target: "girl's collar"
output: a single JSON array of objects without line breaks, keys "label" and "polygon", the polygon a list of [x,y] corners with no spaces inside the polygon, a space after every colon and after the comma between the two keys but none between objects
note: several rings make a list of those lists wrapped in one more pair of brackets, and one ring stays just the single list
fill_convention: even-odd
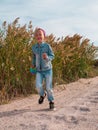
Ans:
[{"label": "girl's collar", "polygon": [[44,45],[45,42],[41,42],[43,43],[37,43],[37,46],[41,46],[40,47]]}]

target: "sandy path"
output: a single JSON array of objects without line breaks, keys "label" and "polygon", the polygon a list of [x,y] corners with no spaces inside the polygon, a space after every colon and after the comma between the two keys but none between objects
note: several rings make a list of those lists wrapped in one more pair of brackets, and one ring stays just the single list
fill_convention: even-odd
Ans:
[{"label": "sandy path", "polygon": [[55,111],[49,111],[48,106],[48,102],[46,98],[44,102],[41,106],[37,102],[37,101],[39,97],[38,95],[34,95],[27,98],[16,100],[10,103],[11,104],[1,105],[0,108],[0,130],[98,130],[98,77],[94,77],[96,78],[86,79],[80,79],[79,81],[65,85],[62,85],[58,86],[59,88],[54,90],[55,98],[55,102],[57,110]]}]

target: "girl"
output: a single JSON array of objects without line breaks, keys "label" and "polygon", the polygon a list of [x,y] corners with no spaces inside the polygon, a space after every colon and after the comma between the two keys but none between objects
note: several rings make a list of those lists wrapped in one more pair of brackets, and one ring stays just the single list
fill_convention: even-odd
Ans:
[{"label": "girl", "polygon": [[[47,93],[47,97],[49,102],[49,107],[50,109],[54,109],[54,99],[52,87],[52,64],[51,62],[54,58],[54,54],[51,47],[48,43],[45,42],[45,31],[43,29],[39,28],[38,27],[35,31],[35,32],[34,36],[37,42],[38,43],[35,43],[32,47],[33,56],[32,65],[33,69],[35,66],[37,71],[36,74],[36,87],[38,92],[40,96],[39,100],[38,101],[39,104],[42,104]],[[43,80],[45,80],[46,84],[46,91],[44,90],[43,85]]]}]

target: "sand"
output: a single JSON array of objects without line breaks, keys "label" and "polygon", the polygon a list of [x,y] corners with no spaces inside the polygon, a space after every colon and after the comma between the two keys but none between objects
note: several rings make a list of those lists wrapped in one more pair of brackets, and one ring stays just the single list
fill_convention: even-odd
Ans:
[{"label": "sand", "polygon": [[8,104],[2,105],[0,107],[0,130],[98,130],[98,77],[93,77],[95,78],[85,79],[80,79],[76,82],[70,83],[71,84],[60,85],[55,87],[54,90],[55,101],[56,111],[51,111],[49,110],[49,106],[47,98],[45,100],[43,104],[39,105],[38,102],[39,97],[36,93],[36,95],[32,95],[26,98],[14,100]]}]

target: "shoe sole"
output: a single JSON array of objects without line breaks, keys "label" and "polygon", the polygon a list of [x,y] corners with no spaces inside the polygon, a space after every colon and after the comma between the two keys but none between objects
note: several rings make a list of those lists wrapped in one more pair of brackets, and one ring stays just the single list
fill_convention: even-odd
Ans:
[{"label": "shoe sole", "polygon": [[56,111],[58,109],[54,108],[52,109],[48,109],[51,111]]}]

